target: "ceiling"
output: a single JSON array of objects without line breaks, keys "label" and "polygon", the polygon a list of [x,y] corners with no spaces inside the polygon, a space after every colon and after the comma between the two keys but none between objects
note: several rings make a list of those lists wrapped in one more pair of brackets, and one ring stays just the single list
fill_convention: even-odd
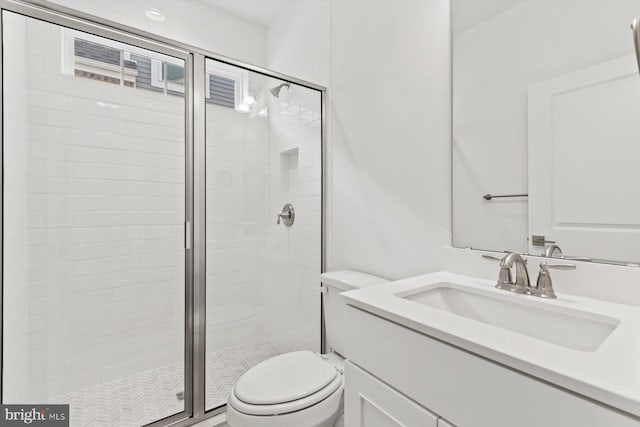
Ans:
[{"label": "ceiling", "polygon": [[206,3],[244,19],[260,25],[267,26],[277,18],[282,10],[289,4],[296,0],[202,0]]},{"label": "ceiling", "polygon": [[463,32],[502,13],[507,10],[520,4],[526,0],[453,0],[452,5],[452,19],[453,33],[458,34]]}]

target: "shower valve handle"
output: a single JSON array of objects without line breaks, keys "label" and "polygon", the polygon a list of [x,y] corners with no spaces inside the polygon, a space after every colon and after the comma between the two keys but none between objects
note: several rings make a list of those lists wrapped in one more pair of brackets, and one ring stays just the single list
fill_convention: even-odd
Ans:
[{"label": "shower valve handle", "polygon": [[279,225],[282,221],[286,227],[290,227],[293,225],[295,218],[295,211],[293,205],[287,203],[282,207],[282,212],[277,215],[277,224]]},{"label": "shower valve handle", "polygon": [[277,215],[277,224],[280,224],[282,218],[283,219],[287,219],[291,217],[291,212],[287,212],[285,213],[281,213]]}]

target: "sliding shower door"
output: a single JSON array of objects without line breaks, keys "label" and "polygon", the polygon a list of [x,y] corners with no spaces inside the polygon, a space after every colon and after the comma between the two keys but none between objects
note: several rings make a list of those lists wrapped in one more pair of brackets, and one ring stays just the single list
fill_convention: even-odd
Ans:
[{"label": "sliding shower door", "polygon": [[[206,178],[204,195],[206,200],[206,319],[205,395],[207,410],[224,405],[234,384],[244,372],[265,359],[281,353],[297,350],[320,351],[320,297],[322,192],[322,92],[212,59],[207,59],[205,65],[204,100],[206,119]],[[293,206],[293,212],[282,208],[286,205]]]},{"label": "sliding shower door", "polygon": [[186,216],[185,59],[171,56],[6,11],[2,13],[3,60],[3,300],[3,350],[2,403],[70,403],[71,426],[138,426],[185,411],[185,263],[184,227]]}]

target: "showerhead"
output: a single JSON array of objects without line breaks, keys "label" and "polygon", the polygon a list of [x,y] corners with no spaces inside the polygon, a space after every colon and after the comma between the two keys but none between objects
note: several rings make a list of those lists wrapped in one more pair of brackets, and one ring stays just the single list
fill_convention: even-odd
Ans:
[{"label": "showerhead", "polygon": [[283,88],[290,88],[290,83],[286,82],[283,83],[273,88],[269,89],[269,91],[275,98],[279,98],[280,93]]}]

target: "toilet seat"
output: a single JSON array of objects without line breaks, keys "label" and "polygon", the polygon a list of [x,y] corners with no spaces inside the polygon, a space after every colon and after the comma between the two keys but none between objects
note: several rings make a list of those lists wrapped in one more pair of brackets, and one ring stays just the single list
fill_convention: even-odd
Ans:
[{"label": "toilet seat", "polygon": [[228,426],[239,427],[329,427],[334,425],[334,421],[343,413],[343,387],[341,387],[324,400],[310,407],[300,411],[277,415],[265,416],[244,414],[237,410],[230,404],[227,405],[226,414]]},{"label": "toilet seat", "polygon": [[281,355],[260,363],[245,373],[233,388],[229,400],[229,404],[240,413],[259,416],[277,415],[286,414],[303,410],[321,402],[340,389],[343,383],[342,374],[332,365],[313,352],[307,351],[300,351]]}]

